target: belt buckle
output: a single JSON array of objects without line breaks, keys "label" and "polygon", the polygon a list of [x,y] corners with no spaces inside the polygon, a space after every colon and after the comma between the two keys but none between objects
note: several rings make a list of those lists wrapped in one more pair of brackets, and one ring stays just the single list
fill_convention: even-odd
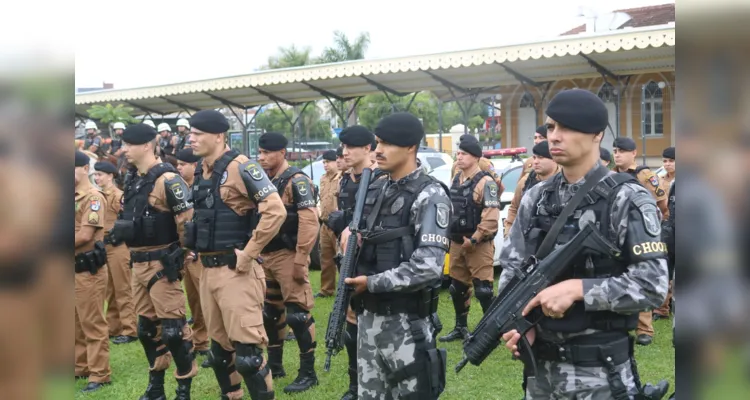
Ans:
[{"label": "belt buckle", "polygon": [[557,348],[559,357],[561,362],[572,362],[573,357],[572,356],[572,352],[570,347],[568,345],[567,349],[566,346],[559,344],[560,345],[555,345]]}]

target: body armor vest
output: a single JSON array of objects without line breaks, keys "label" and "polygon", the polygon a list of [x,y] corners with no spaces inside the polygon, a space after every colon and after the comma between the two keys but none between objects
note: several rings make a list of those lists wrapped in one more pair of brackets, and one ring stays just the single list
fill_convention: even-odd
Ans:
[{"label": "body armor vest", "polygon": [[[357,190],[359,186],[359,181],[355,181],[351,179],[351,175],[348,173],[343,173],[339,183],[338,204],[338,209],[349,213],[350,215],[353,210],[355,205],[355,198]],[[380,170],[379,168],[375,168],[372,172],[370,181],[373,182],[381,176],[385,174],[385,171]]]},{"label": "body armor vest", "polygon": [[[597,184],[587,195],[563,226],[555,241],[556,246],[567,243],[580,231],[581,220],[593,222],[605,238],[615,245],[618,241],[617,235],[610,227],[610,218],[612,206],[619,186],[626,182],[638,182],[628,174],[615,174],[609,176]],[[608,311],[585,312],[583,301],[574,303],[561,319],[541,318],[540,325],[545,329],[556,332],[575,333],[591,328],[608,331],[627,331],[637,328],[638,314],[626,315]],[[531,248],[537,249],[565,206],[560,200],[558,190],[563,174],[557,174],[551,179],[547,180],[534,210],[530,225],[524,233]],[[551,285],[570,279],[595,278],[606,278],[619,275],[625,272],[629,264],[628,260],[621,258],[611,258],[607,256],[595,256],[581,255],[566,272],[562,273]]]},{"label": "body armor vest", "polygon": [[477,227],[481,221],[482,205],[475,202],[473,196],[475,188],[481,179],[489,174],[480,170],[470,180],[466,180],[463,184],[460,184],[460,173],[457,173],[453,180],[450,190],[450,195],[453,211],[451,216],[450,233],[451,240],[458,243],[463,243],[464,237],[469,237],[476,231]]},{"label": "body armor vest", "polygon": [[169,155],[174,154],[174,147],[171,143],[172,137],[172,135],[170,135],[166,138],[161,137],[159,141],[159,145],[162,150],[164,153]]},{"label": "body armor vest", "polygon": [[155,186],[156,180],[166,172],[178,173],[172,165],[167,163],[159,163],[153,167],[142,177],[137,176],[137,171],[131,170],[128,175],[123,196],[123,207],[119,219],[127,221],[133,221],[135,234],[132,240],[125,240],[128,247],[139,247],[171,244],[179,240],[176,223],[171,212],[158,210],[149,204],[148,198]]},{"label": "body armor vest", "polygon": [[110,154],[113,154],[119,150],[122,146],[122,140],[120,139],[113,139],[111,140],[110,149]]},{"label": "body armor vest", "polygon": [[228,251],[237,248],[244,248],[250,238],[256,214],[255,209],[244,216],[239,215],[222,201],[219,189],[223,178],[231,161],[241,154],[235,150],[229,150],[216,161],[211,176],[207,179],[203,178],[202,162],[198,162],[195,170],[193,187],[192,192],[194,205],[195,241],[195,250],[206,252]]},{"label": "body armor vest", "polygon": [[186,142],[187,144],[188,133],[184,134],[186,135],[179,135],[178,137],[178,141],[176,146],[174,149],[175,154],[181,150],[185,148]]},{"label": "body armor vest", "polygon": [[[283,249],[288,249],[292,250],[296,249],[299,225],[299,218],[297,204],[292,200],[292,205],[285,205],[287,215],[278,233],[264,248],[262,252],[265,253],[276,251]],[[271,181],[275,185],[280,196],[282,196],[289,181],[297,174],[301,174],[307,177],[307,175],[298,168],[291,165],[280,175]],[[314,193],[313,197],[316,197]]]},{"label": "body armor vest", "polygon": [[[412,179],[403,184],[393,183],[398,186],[396,192],[383,197],[379,210],[374,210],[376,204],[383,191],[387,190],[386,184],[389,180],[381,179],[374,182],[368,187],[363,214],[363,219],[367,221],[367,231],[360,251],[356,274],[368,276],[374,275],[395,268],[401,263],[410,260],[415,247],[414,225],[410,224],[411,207],[419,194],[429,183],[441,183],[433,177],[421,173],[416,179]],[[412,302],[419,293],[377,293],[377,298],[384,301],[401,299]],[[361,296],[375,296],[366,292]],[[370,216],[374,212],[378,212],[375,217]]]},{"label": "body armor vest", "polygon": [[526,192],[531,188],[537,184],[541,182],[538,178],[538,177],[535,171],[531,171],[528,176],[523,189],[522,190],[522,194]]}]

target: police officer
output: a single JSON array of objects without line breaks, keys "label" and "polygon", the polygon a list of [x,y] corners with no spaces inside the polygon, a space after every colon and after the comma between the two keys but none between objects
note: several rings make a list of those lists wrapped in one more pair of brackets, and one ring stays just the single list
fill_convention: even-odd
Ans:
[{"label": "police officer", "polygon": [[662,178],[662,182],[665,189],[669,188],[671,184],[675,178],[675,169],[676,151],[675,147],[669,147],[664,149],[662,154],[663,160],[662,159],[664,169],[668,173]]},{"label": "police officer", "polygon": [[[362,400],[377,399],[436,399],[445,387],[445,352],[435,348],[434,332],[437,321],[430,319],[437,307],[437,286],[441,280],[444,260],[448,245],[448,229],[450,222],[451,206],[447,188],[433,177],[426,175],[417,162],[417,150],[424,136],[422,124],[414,115],[407,113],[395,113],[383,118],[378,124],[374,132],[378,139],[376,154],[379,167],[390,174],[387,178],[376,180],[368,190],[364,216],[367,233],[363,235],[355,277],[344,280],[356,290],[353,302],[358,322],[358,398]],[[347,240],[348,231],[344,231],[341,239]]]},{"label": "police officer", "polygon": [[100,135],[98,134],[99,132],[98,128],[95,122],[90,120],[85,124],[86,136],[83,145],[83,149],[92,153],[99,156],[103,141]]},{"label": "police officer", "polygon": [[[495,172],[494,166],[490,160],[484,157],[480,157],[478,161],[478,165],[481,171],[490,175],[490,176],[495,182],[498,186],[498,193],[502,193],[504,190],[504,186],[501,179],[502,177]],[[455,179],[456,176],[460,171],[458,164],[454,162],[453,167],[452,165],[451,179]],[[460,141],[464,140],[469,137],[474,137],[471,135],[462,135],[459,140],[459,148],[460,146]]]},{"label": "police officer", "polygon": [[493,240],[498,231],[499,213],[498,186],[490,176],[479,169],[477,163],[482,154],[481,146],[475,136],[465,135],[465,139],[460,141],[456,163],[461,171],[453,180],[450,190],[450,197],[454,211],[451,218],[450,231],[450,275],[452,279],[450,290],[456,316],[456,324],[454,330],[440,338],[441,343],[465,339],[468,335],[467,320],[470,308],[472,289],[484,312],[488,309],[493,297],[493,267],[494,245]]},{"label": "police officer", "polygon": [[253,400],[274,400],[273,386],[269,369],[263,356],[263,349],[269,342],[264,328],[262,311],[265,287],[265,277],[262,266],[261,250],[278,232],[286,213],[276,189],[256,163],[227,146],[228,120],[216,110],[202,110],[191,117],[190,145],[195,155],[202,157],[196,170],[192,193],[195,204],[195,219],[186,226],[189,247],[198,252],[203,269],[200,281],[200,300],[211,340],[210,362],[222,393],[222,399],[241,399],[244,393],[241,387],[243,378]]},{"label": "police officer", "polygon": [[177,130],[177,134],[174,139],[174,148],[175,154],[189,145],[188,141],[190,132],[190,125],[187,119],[179,118],[176,124]]},{"label": "police officer", "polygon": [[[547,128],[545,125],[541,125],[536,128],[533,140],[535,145],[547,140]],[[533,167],[533,156],[524,161],[521,173],[519,177],[519,181],[525,176],[532,171]]]},{"label": "police officer", "polygon": [[600,147],[600,160],[602,165],[608,168],[611,163],[612,159],[611,153],[606,148]]},{"label": "police officer", "polygon": [[336,150],[336,166],[341,173],[347,169],[346,166],[343,155],[343,147],[338,147]]},{"label": "police officer", "polygon": [[[335,235],[340,237],[342,232],[351,222],[355,204],[355,196],[358,189],[362,172],[366,169],[372,169],[371,182],[382,177],[386,176],[385,172],[379,169],[377,162],[372,159],[372,148],[371,143],[375,141],[375,137],[365,126],[353,125],[343,130],[339,137],[342,144],[344,159],[346,170],[342,172],[336,195],[338,210],[329,217],[334,220],[329,222],[334,226],[333,230]],[[348,358],[349,389],[343,396],[341,400],[349,400],[356,399],[358,390],[357,363],[357,317],[352,309],[348,306],[346,318],[347,322],[344,340]],[[342,252],[346,250],[346,240],[339,244]]]},{"label": "police officer", "polygon": [[309,277],[309,255],[316,241],[319,228],[319,219],[313,183],[299,168],[290,166],[285,159],[287,140],[281,133],[264,133],[258,140],[259,154],[258,161],[268,174],[279,193],[287,211],[286,219],[279,232],[262,250],[263,264],[268,287],[264,309],[264,323],[269,340],[269,364],[274,378],[287,375],[283,367],[283,345],[288,325],[294,333],[300,350],[300,366],[297,378],[283,390],[287,393],[302,392],[319,383],[314,369],[315,329],[315,322],[311,313],[314,303]]},{"label": "police officer", "polygon": [[321,281],[321,287],[320,292],[314,297],[328,297],[334,294],[336,279],[336,265],[334,261],[337,251],[337,241],[336,236],[333,232],[326,224],[331,213],[336,210],[336,196],[341,175],[336,165],[336,150],[329,150],[323,153],[323,165],[326,173],[320,178],[320,220],[321,224],[319,241],[320,245]]},{"label": "police officer", "polygon": [[[203,268],[200,259],[194,251],[187,249],[185,252],[185,257],[183,275],[183,284],[191,312],[193,335],[193,342],[195,346],[195,352],[201,355],[208,355],[209,349],[209,344],[208,333],[203,312],[201,307],[200,290],[200,281]],[[196,167],[201,158],[196,156],[190,148],[179,150],[175,155],[177,162],[177,169],[180,175],[185,181],[188,187],[193,187]],[[207,359],[200,365],[205,368],[210,367],[210,361]]]},{"label": "police officer", "polygon": [[521,178],[518,183],[512,200],[509,206],[507,216],[504,222],[504,235],[507,239],[511,227],[517,216],[517,211],[521,201],[522,196],[533,186],[554,176],[560,171],[560,167],[555,162],[549,152],[549,146],[547,140],[540,142],[533,147],[532,152],[533,167],[531,172]]},{"label": "police officer", "polygon": [[113,131],[114,135],[111,141],[110,149],[109,153],[114,157],[119,158],[122,154],[122,142],[121,137],[126,127],[123,122],[115,122],[113,125]]},{"label": "police officer", "polygon": [[[643,186],[649,190],[656,199],[656,203],[660,210],[662,219],[668,214],[667,201],[667,193],[660,185],[660,181],[658,176],[650,170],[648,166],[638,166],[635,161],[637,152],[635,143],[632,138],[622,137],[617,137],[613,143],[615,166],[614,171],[629,174],[636,178]],[[645,311],[640,313],[637,331],[637,343],[644,346],[652,343],[654,333],[651,311]]]},{"label": "police officer", "polygon": [[81,390],[85,393],[94,392],[111,382],[111,372],[109,356],[109,343],[107,337],[107,324],[105,320],[103,307],[107,288],[108,272],[106,266],[106,255],[103,242],[105,217],[105,210],[108,206],[105,195],[92,185],[89,179],[89,166],[90,158],[81,151],[76,151],[75,156],[75,328],[75,379],[88,378],[88,385]]},{"label": "police officer", "polygon": [[[136,320],[133,302],[130,262],[130,253],[128,248],[122,241],[113,243],[110,235],[106,235],[104,239],[107,255],[107,263],[109,275],[107,287],[107,312],[106,316],[109,327],[109,334],[114,344],[123,344],[132,342],[137,340]],[[121,210],[123,192],[114,185],[114,180],[118,173],[114,165],[106,161],[100,161],[95,164],[94,180],[101,189],[106,199],[107,207],[104,211],[104,232],[111,232]]]},{"label": "police officer", "polygon": [[[667,213],[664,218],[665,222],[671,218],[674,211],[669,202],[674,202],[671,186],[675,178],[675,147],[669,147],[663,150],[663,166],[667,173],[664,177],[661,177],[661,186],[669,191]],[[653,315],[653,320],[668,319],[670,314],[670,304],[672,297],[672,282],[670,282],[670,288],[666,299],[662,306],[654,310]],[[669,267],[670,271],[670,277],[671,279],[674,266],[673,263],[673,257],[670,257]],[[669,247],[668,243],[668,252],[673,252],[675,248]]]},{"label": "police officer", "polygon": [[192,219],[193,205],[190,200],[188,186],[171,165],[161,162],[157,155],[159,150],[156,130],[145,124],[136,124],[127,127],[122,137],[125,156],[132,166],[125,181],[122,211],[112,231],[112,241],[124,241],[131,250],[133,293],[138,321],[138,336],[144,349],[149,365],[149,384],[141,400],[165,399],[164,386],[165,371],[173,358],[176,366],[175,375],[177,380],[176,399],[189,400],[192,378],[198,373],[194,357],[191,328],[186,322],[185,298],[180,280],[184,254],[181,244],[184,240],[184,223]]},{"label": "police officer", "polygon": [[175,139],[171,131],[171,127],[166,123],[160,123],[157,130],[159,134],[159,147],[161,150],[163,155],[174,155],[175,149]]},{"label": "police officer", "polygon": [[[522,198],[517,217],[501,255],[502,272],[498,289],[500,293],[526,259],[537,252],[543,237],[555,238],[543,244],[545,248],[566,243],[586,224],[594,224],[620,252],[604,256],[585,255],[575,261],[573,266],[532,299],[522,313],[530,318],[542,317],[539,324],[526,335],[535,353],[539,375],[529,378],[526,396],[529,400],[552,398],[632,399],[640,389],[635,384],[631,361],[633,346],[628,332],[636,327],[638,312],[662,303],[667,291],[667,269],[656,205],[652,196],[630,175],[611,172],[599,163],[599,148],[608,120],[606,107],[596,95],[586,90],[573,89],[557,93],[546,109],[550,154],[562,168],[561,174],[531,188]],[[517,356],[520,335],[514,330],[502,335],[507,347]],[[550,232],[557,218],[566,218],[562,231]],[[559,206],[571,202],[574,209]]]}]

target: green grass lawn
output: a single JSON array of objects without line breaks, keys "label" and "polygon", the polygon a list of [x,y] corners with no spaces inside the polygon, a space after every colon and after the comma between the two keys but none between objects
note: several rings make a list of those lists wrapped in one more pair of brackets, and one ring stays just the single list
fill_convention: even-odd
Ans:
[{"label": "green grass lawn", "polygon": [[[461,342],[454,342],[446,345],[440,344],[448,349],[448,374],[446,389],[440,399],[519,399],[523,396],[521,391],[522,371],[520,364],[511,360],[510,353],[500,346],[479,368],[469,364],[457,375],[452,369],[461,358]],[[299,362],[296,342],[286,342],[284,360],[287,377],[273,381],[277,400],[294,398],[338,400],[348,387],[347,358],[345,350],[334,357],[330,373],[322,371],[326,352],[323,343],[329,313],[333,302],[332,298],[317,299],[313,312],[316,322],[317,347],[316,370],[321,385],[302,394],[286,395],[282,389],[295,378]],[[125,345],[111,345],[112,385],[86,396],[77,391],[87,384],[83,381],[75,383],[76,399],[136,400],[144,391],[148,380],[148,367],[140,342],[135,342]],[[647,347],[637,346],[637,359],[643,383],[655,383],[662,379],[669,379],[671,393],[674,383],[674,352],[671,344],[672,336],[671,321],[660,320],[654,323],[656,333],[653,344]],[[197,400],[213,400],[219,398],[220,392],[213,373],[210,369],[202,369],[193,381],[192,399]],[[444,326],[443,335],[454,327],[455,317],[449,293],[443,290],[440,303],[439,314]],[[478,322],[481,316],[481,308],[475,300],[471,308],[470,329]],[[172,398],[176,384],[171,366],[168,372],[166,383],[168,398]],[[311,279],[316,294],[320,284],[320,271],[311,271]],[[250,398],[245,387],[245,398]],[[198,363],[202,362],[204,357],[198,357]]]}]

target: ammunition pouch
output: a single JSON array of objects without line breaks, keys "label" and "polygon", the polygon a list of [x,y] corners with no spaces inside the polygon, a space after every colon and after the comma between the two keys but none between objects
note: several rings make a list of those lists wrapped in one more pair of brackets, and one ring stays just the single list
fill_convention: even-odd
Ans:
[{"label": "ammunition pouch", "polygon": [[197,227],[196,222],[190,221],[184,224],[184,230],[183,245],[184,247],[192,250],[196,250],[197,231]]},{"label": "ammunition pouch", "polygon": [[80,253],[75,256],[75,273],[89,272],[93,275],[96,274],[99,269],[106,264],[107,260],[106,248],[103,242],[97,240],[94,250],[89,251],[84,253]]},{"label": "ammunition pouch", "polygon": [[135,222],[131,220],[116,220],[114,225],[112,229],[107,236],[111,238],[112,245],[118,245],[114,243],[118,243],[135,240],[136,232]]},{"label": "ammunition pouch", "polygon": [[390,386],[395,386],[400,382],[415,377],[417,380],[416,391],[401,398],[416,400],[438,399],[445,388],[447,361],[447,353],[445,349],[436,349],[434,341],[427,343],[423,328],[424,319],[410,319],[410,329],[415,345],[415,361],[397,370],[387,373],[386,379]]}]

